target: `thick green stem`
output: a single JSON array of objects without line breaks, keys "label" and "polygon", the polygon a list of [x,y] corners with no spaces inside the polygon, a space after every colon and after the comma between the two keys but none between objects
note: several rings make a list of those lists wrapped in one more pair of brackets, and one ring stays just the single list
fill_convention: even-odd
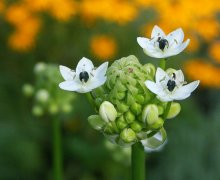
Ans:
[{"label": "thick green stem", "polygon": [[142,146],[141,142],[138,142],[133,145],[132,146],[132,159],[131,157],[132,165],[132,180],[145,180],[145,154],[143,144]]},{"label": "thick green stem", "polygon": [[61,123],[60,119],[54,118],[53,121],[53,166],[54,180],[62,180],[62,158],[61,141]]},{"label": "thick green stem", "polygon": [[172,103],[172,101],[168,102],[163,116],[163,118],[165,121],[167,117]]},{"label": "thick green stem", "polygon": [[166,59],[162,59],[161,58],[160,63],[159,65],[161,69],[165,70],[166,66]]}]

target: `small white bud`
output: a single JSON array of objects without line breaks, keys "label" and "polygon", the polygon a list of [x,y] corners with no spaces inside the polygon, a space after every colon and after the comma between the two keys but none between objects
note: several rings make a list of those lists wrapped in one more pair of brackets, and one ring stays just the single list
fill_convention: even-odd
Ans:
[{"label": "small white bud", "polygon": [[157,106],[153,104],[150,104],[146,106],[143,111],[142,116],[142,121],[148,123],[146,124],[151,125],[153,124],[158,120],[159,114],[158,108]]},{"label": "small white bud", "polygon": [[36,96],[36,100],[42,103],[43,103],[47,102],[49,98],[49,94],[47,90],[45,89],[39,89],[41,90],[37,91]]},{"label": "small white bud", "polygon": [[108,122],[115,121],[115,120],[117,116],[117,112],[113,104],[107,101],[104,101],[101,105],[99,111],[99,113],[102,119],[108,123]]}]

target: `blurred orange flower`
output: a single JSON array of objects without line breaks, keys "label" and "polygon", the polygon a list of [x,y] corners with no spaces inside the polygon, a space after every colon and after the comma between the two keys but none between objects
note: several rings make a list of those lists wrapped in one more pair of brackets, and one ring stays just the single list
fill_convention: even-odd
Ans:
[{"label": "blurred orange flower", "polygon": [[17,26],[23,23],[24,22],[32,16],[31,12],[25,4],[17,4],[9,6],[7,10],[6,9],[5,17],[8,22],[16,26]]},{"label": "blurred orange flower", "polygon": [[23,52],[27,51],[34,46],[36,37],[41,25],[40,19],[36,18],[30,18],[19,25],[15,31],[15,32],[10,35],[8,42],[10,47],[15,50]]},{"label": "blurred orange flower", "polygon": [[27,5],[31,10],[35,12],[39,11],[43,11],[49,8],[51,3],[51,0],[34,0],[36,1],[30,0],[24,0],[24,3],[27,4]]},{"label": "blurred orange flower", "polygon": [[116,53],[117,46],[116,42],[112,37],[104,35],[96,35],[98,36],[94,36],[91,40],[91,45],[90,43],[91,50],[94,55],[101,60],[104,60],[112,58]]},{"label": "blurred orange flower", "polygon": [[52,16],[54,16],[57,20],[64,21],[68,21],[72,16],[76,14],[77,10],[77,5],[75,1],[71,0],[53,0],[50,5],[50,9],[49,9]]},{"label": "blurred orange flower", "polygon": [[0,13],[4,11],[5,5],[3,0],[0,0]]},{"label": "blurred orange flower", "polygon": [[185,70],[189,77],[190,78],[193,80],[197,80],[198,78],[201,82],[201,85],[212,88],[220,88],[220,68],[216,67],[213,65],[209,63],[207,63],[203,62],[206,60],[198,59],[193,59],[186,63],[185,64],[184,66]]},{"label": "blurred orange flower", "polygon": [[209,48],[209,55],[215,60],[220,63],[220,41],[215,41],[217,42],[212,43],[210,47]]},{"label": "blurred orange flower", "polygon": [[135,18],[137,14],[137,10],[132,2],[129,2],[124,0],[120,1],[116,0],[92,0],[94,1],[88,0],[82,0],[80,4],[80,11],[79,11],[84,20],[89,21],[93,21],[97,19],[103,19],[109,21],[118,22],[116,23],[122,24],[127,23],[131,21]]}]

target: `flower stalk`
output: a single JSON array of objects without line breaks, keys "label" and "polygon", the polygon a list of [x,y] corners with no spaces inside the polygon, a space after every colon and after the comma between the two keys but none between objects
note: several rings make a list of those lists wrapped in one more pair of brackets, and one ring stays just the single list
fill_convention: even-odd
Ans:
[{"label": "flower stalk", "polygon": [[171,107],[172,101],[171,101],[167,103],[164,114],[163,113],[163,118],[165,121],[167,117]]},{"label": "flower stalk", "polygon": [[160,61],[159,67],[164,70],[165,70],[166,66],[166,58],[162,59]]},{"label": "flower stalk", "polygon": [[53,170],[54,180],[62,180],[63,173],[62,172],[62,157],[61,140],[61,123],[60,119],[54,118],[53,121]]},{"label": "flower stalk", "polygon": [[132,180],[145,180],[145,157],[144,146],[139,142],[138,142],[132,145],[132,156],[131,160],[132,164]]}]

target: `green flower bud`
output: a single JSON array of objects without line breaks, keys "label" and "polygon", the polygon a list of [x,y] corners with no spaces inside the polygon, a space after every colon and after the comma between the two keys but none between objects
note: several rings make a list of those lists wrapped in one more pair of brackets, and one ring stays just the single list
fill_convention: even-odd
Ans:
[{"label": "green flower bud", "polygon": [[142,129],[142,124],[140,122],[136,121],[135,121],[129,126],[136,132],[140,132]]},{"label": "green flower bud", "polygon": [[151,125],[155,123],[158,119],[159,114],[158,109],[158,107],[157,106],[153,104],[150,104],[146,106],[143,111],[142,116],[142,120],[143,122],[147,122],[148,125]]},{"label": "green flower bud", "polygon": [[33,95],[34,91],[34,87],[32,85],[28,84],[24,84],[22,88],[22,90],[24,94],[24,95],[29,97]]},{"label": "green flower bud", "polygon": [[33,115],[38,116],[42,116],[44,112],[43,111],[42,107],[37,105],[35,105],[32,109],[32,111]]},{"label": "green flower bud", "polygon": [[109,135],[115,134],[114,133],[114,128],[113,128],[111,123],[110,123],[106,125],[104,129],[104,133],[108,134]]},{"label": "green flower bud", "polygon": [[179,103],[173,102],[172,103],[170,109],[167,116],[167,119],[171,119],[175,117],[180,113],[181,109],[181,107]]},{"label": "green flower bud", "polygon": [[123,98],[127,95],[126,94],[125,92],[119,92],[117,93],[116,94],[116,98],[119,100],[125,99]]},{"label": "green flower bud", "polygon": [[151,76],[153,78],[155,74],[155,68],[153,64],[149,63],[147,64],[145,64],[144,67],[145,72]]},{"label": "green flower bud", "polygon": [[106,122],[102,120],[102,118],[98,115],[92,115],[88,117],[88,121],[92,128],[94,128],[96,130],[102,130],[103,128],[106,124]]},{"label": "green flower bud", "polygon": [[130,105],[134,104],[135,102],[134,96],[130,93],[127,93],[127,104]]},{"label": "green flower bud", "polygon": [[126,86],[121,83],[121,81],[117,80],[116,84],[115,85],[116,89],[120,92],[123,92],[127,90]]},{"label": "green flower bud", "polygon": [[117,107],[119,111],[119,112],[123,113],[129,110],[129,106],[124,103],[117,102],[119,103],[117,103]]},{"label": "green flower bud", "polygon": [[142,110],[142,106],[140,104],[136,103],[135,103],[131,105],[131,109],[134,114],[137,115],[141,114]]},{"label": "green flower bud", "polygon": [[136,133],[130,128],[126,128],[120,133],[120,137],[124,142],[128,143],[132,142],[136,140]]},{"label": "green flower bud", "polygon": [[134,87],[136,86],[131,85],[127,85],[127,87],[131,93],[131,94],[135,95],[138,94],[138,88]]},{"label": "green flower bud", "polygon": [[127,123],[124,118],[124,116],[120,116],[116,121],[116,123],[117,127],[121,130],[125,128],[126,126],[127,128]]},{"label": "green flower bud", "polygon": [[164,122],[162,118],[158,118],[157,121],[150,125],[149,124],[149,128],[154,130],[159,129],[163,126]]},{"label": "green flower bud", "polygon": [[135,99],[137,102],[138,103],[143,104],[145,100],[145,97],[142,95],[137,95],[136,94]]},{"label": "green flower bud", "polygon": [[161,106],[159,105],[157,106],[158,108],[159,115],[162,115],[164,112],[164,108]]},{"label": "green flower bud", "polygon": [[106,122],[108,122],[115,121],[115,120],[117,116],[117,112],[114,106],[110,102],[106,101],[104,101],[101,105],[99,111],[99,113],[102,119]]},{"label": "green flower bud", "polygon": [[36,96],[35,96],[37,101],[42,103],[46,103],[49,99],[49,94],[47,90],[45,89],[41,89],[37,91]]},{"label": "green flower bud", "polygon": [[145,100],[144,103],[146,104],[151,100],[152,96],[152,94],[147,90],[146,94],[145,92],[145,98],[144,96]]},{"label": "green flower bud", "polygon": [[126,122],[130,124],[131,123],[135,120],[135,115],[129,111],[125,113],[125,116]]},{"label": "green flower bud", "polygon": [[54,104],[50,104],[49,109],[48,109],[50,114],[54,114],[53,115],[58,113],[59,112],[59,108],[57,104],[53,103]]}]

